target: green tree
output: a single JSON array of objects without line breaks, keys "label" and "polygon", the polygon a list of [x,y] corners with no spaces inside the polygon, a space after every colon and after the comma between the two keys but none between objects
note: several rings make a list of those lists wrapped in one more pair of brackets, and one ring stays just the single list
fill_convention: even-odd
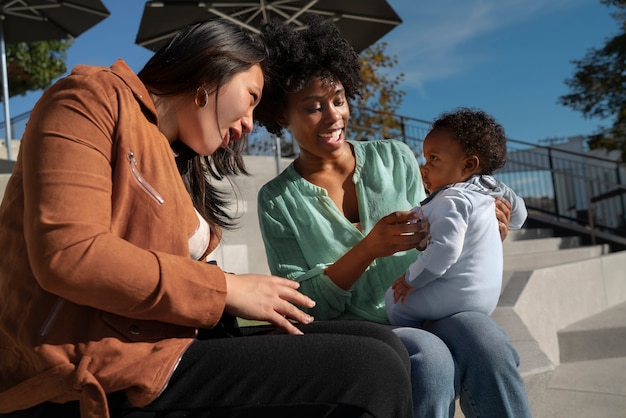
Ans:
[{"label": "green tree", "polygon": [[[30,91],[35,91],[44,89],[51,85],[52,81],[67,71],[65,62],[68,48],[73,44],[71,40],[54,40],[37,42],[8,44],[6,48],[7,56],[7,68],[9,91],[9,97],[24,95]],[[0,96],[1,101],[3,96]]]},{"label": "green tree", "polygon": [[355,139],[367,139],[373,136],[389,138],[398,136],[401,128],[399,121],[394,116],[395,111],[401,106],[405,92],[398,88],[404,78],[404,73],[391,77],[387,71],[397,65],[398,61],[396,56],[390,56],[386,54],[387,42],[378,42],[360,53],[361,75],[364,81],[364,87],[361,91],[362,95],[357,101],[352,109],[351,125],[355,128],[350,132]]},{"label": "green tree", "polygon": [[565,81],[571,92],[558,98],[559,103],[580,112],[587,118],[613,118],[613,126],[600,128],[598,132],[591,136],[588,141],[589,147],[593,149],[602,148],[609,150],[621,150],[621,161],[626,163],[626,0],[599,0],[603,5],[617,7],[610,15],[620,23],[621,33],[612,38],[607,40],[603,47],[590,49],[582,59],[572,61],[576,68],[574,76]]}]

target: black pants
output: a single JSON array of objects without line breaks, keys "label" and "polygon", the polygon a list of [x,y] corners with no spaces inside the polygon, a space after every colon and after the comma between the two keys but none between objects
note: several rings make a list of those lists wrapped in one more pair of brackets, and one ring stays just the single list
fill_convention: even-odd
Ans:
[{"label": "black pants", "polygon": [[[269,328],[255,328],[252,334],[246,336],[199,339],[189,347],[163,393],[151,404],[143,408],[132,408],[123,393],[109,395],[109,405],[112,418],[196,418],[223,417],[236,418],[268,416],[275,418],[360,417],[399,418],[412,416],[410,366],[406,350],[398,338],[385,326],[359,321],[330,321],[315,323],[301,327],[305,334],[301,336],[286,335]],[[48,403],[30,411],[25,415],[10,414],[11,417],[78,417],[78,405],[74,403],[59,405]]]}]

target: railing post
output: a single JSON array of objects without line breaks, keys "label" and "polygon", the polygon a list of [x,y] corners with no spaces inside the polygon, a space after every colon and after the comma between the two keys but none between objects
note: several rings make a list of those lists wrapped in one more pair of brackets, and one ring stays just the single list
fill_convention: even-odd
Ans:
[{"label": "railing post", "polygon": [[[620,225],[622,221],[626,222],[626,195],[622,195],[621,197],[620,195],[621,211],[621,215],[622,213],[623,220],[619,220],[618,225],[619,226]],[[616,176],[617,184],[620,185],[624,185],[623,179],[622,179],[620,167],[620,162],[616,163]]]},{"label": "railing post", "polygon": [[553,163],[552,152],[551,148],[548,148],[547,151],[548,160],[549,164],[548,164],[550,171],[550,176],[552,184],[553,191],[554,197],[554,206],[555,214],[558,220],[560,217],[560,213],[558,197],[558,193],[557,186],[554,174],[555,172]]},{"label": "railing post", "polygon": [[401,131],[402,141],[406,144],[408,144],[408,142],[406,138],[405,124],[405,120],[403,116],[400,116],[400,121]]},{"label": "railing post", "polygon": [[276,164],[276,174],[279,175],[281,171],[281,158],[282,154],[281,149],[281,144],[280,137],[277,135],[272,135],[274,139],[274,145]]},{"label": "railing post", "polygon": [[594,214],[591,199],[591,193],[590,180],[587,178],[584,179],[585,186],[585,190],[587,205],[587,214],[590,231],[591,245],[596,245],[596,234],[595,227]]}]

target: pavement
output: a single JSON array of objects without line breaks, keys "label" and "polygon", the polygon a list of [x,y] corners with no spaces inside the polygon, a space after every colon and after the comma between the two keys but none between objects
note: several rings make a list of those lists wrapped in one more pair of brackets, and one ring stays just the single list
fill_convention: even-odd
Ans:
[{"label": "pavement", "polygon": [[560,331],[561,348],[560,352],[561,362],[555,369],[547,389],[535,410],[535,418],[626,418],[626,303],[621,303],[569,326]]},{"label": "pavement", "polygon": [[[626,357],[611,358],[567,363],[562,363],[556,368],[542,402],[536,410],[534,418],[626,418]],[[626,344],[626,340],[621,342]]]}]

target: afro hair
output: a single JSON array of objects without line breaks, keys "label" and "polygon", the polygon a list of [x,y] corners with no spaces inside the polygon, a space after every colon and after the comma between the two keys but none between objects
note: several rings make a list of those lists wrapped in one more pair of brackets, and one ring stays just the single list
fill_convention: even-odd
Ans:
[{"label": "afro hair", "polygon": [[262,26],[261,33],[269,52],[268,69],[262,98],[255,111],[255,118],[258,124],[265,127],[271,134],[282,135],[283,128],[278,121],[279,113],[285,104],[287,95],[298,91],[314,79],[319,78],[324,82],[339,81],[343,85],[347,99],[353,99],[360,94],[362,83],[359,58],[355,50],[341,34],[338,27],[332,20],[313,15],[305,20],[306,25],[304,29],[288,25],[279,20],[270,21]]}]

